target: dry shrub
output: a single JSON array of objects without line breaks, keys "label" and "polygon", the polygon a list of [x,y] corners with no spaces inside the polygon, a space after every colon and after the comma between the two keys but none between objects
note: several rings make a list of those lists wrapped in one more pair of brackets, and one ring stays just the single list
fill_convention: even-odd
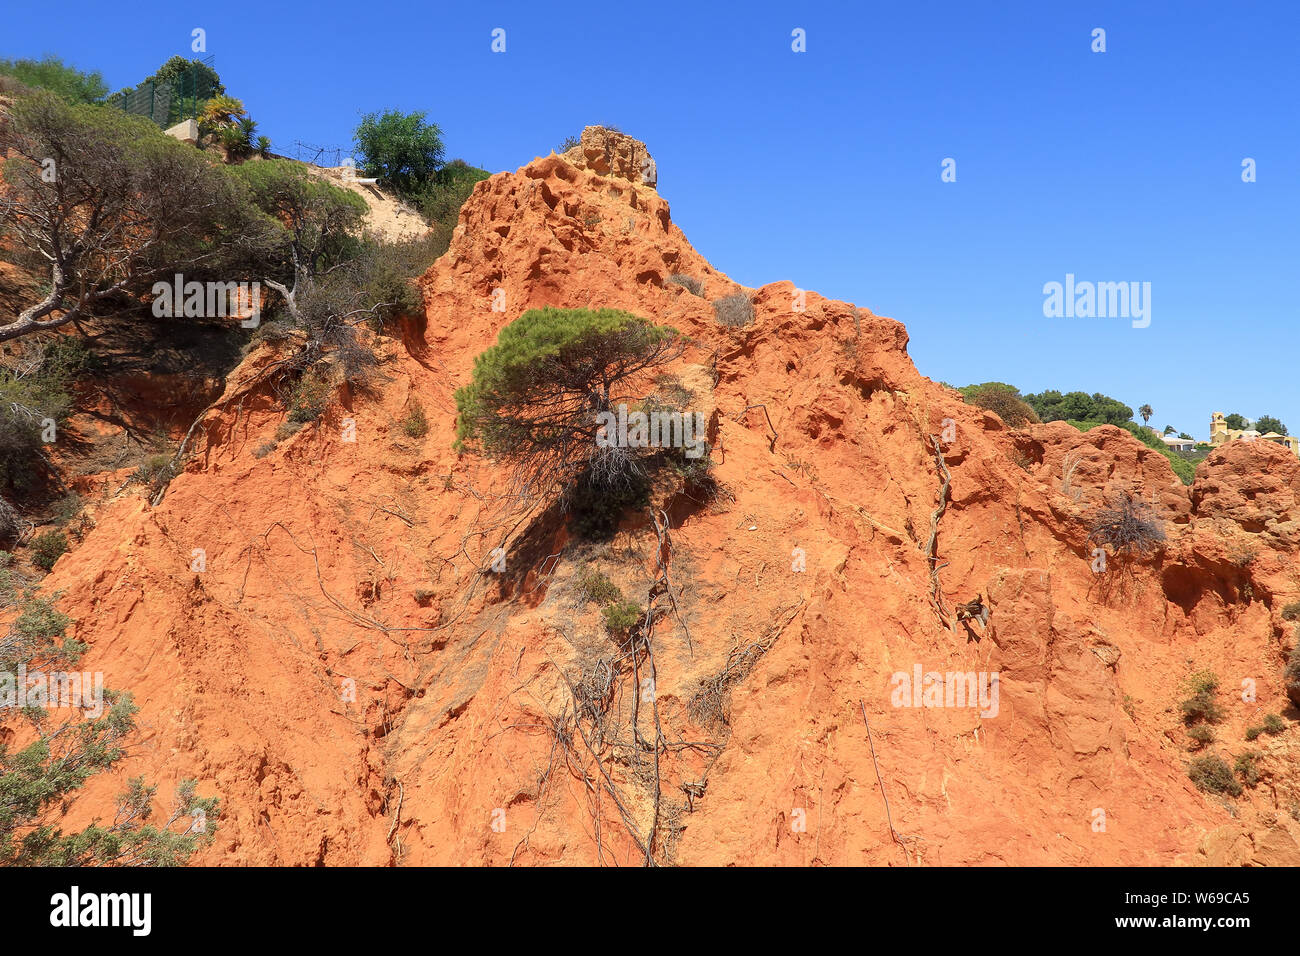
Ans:
[{"label": "dry shrub", "polygon": [[682,287],[694,295],[699,296],[703,296],[703,282],[699,279],[685,274],[677,273],[668,277],[665,281],[665,285],[674,284]]},{"label": "dry shrub", "polygon": [[714,301],[713,305],[717,322],[726,327],[744,327],[752,324],[754,320],[754,311],[753,306],[748,295],[743,292],[738,292]]},{"label": "dry shrub", "polygon": [[1019,397],[1006,389],[990,386],[975,390],[969,397],[968,401],[976,406],[993,412],[999,416],[1006,425],[1013,428],[1021,428],[1028,424],[1040,424],[1040,419],[1031,407]]},{"label": "dry shrub", "polygon": [[1162,523],[1152,515],[1149,506],[1130,492],[1126,490],[1119,493],[1111,506],[1100,509],[1093,516],[1088,541],[1107,547],[1116,555],[1133,556],[1145,555],[1158,549],[1166,539]]}]

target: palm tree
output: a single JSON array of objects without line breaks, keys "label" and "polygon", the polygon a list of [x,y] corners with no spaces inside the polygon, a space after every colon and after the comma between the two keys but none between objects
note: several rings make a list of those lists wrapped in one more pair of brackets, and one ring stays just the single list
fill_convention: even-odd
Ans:
[{"label": "palm tree", "polygon": [[204,102],[201,114],[201,121],[213,127],[226,127],[236,125],[245,115],[245,107],[239,99],[223,94],[214,97]]},{"label": "palm tree", "polygon": [[1153,415],[1153,410],[1149,404],[1144,404],[1139,409],[1139,414],[1143,419],[1145,425]]}]

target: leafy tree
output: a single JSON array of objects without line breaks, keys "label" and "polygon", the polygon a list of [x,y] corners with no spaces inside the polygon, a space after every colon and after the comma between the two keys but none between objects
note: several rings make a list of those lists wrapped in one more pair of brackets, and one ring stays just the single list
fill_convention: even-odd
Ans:
[{"label": "leafy tree", "polygon": [[1144,424],[1148,423],[1153,414],[1153,410],[1149,404],[1143,404],[1138,410],[1143,420]]},{"label": "leafy tree", "polygon": [[173,125],[186,118],[197,118],[204,101],[225,94],[225,88],[215,70],[200,60],[188,60],[180,56],[172,56],[156,71],[136,85],[126,87],[108,97],[106,101],[111,106],[125,109],[130,98],[138,94],[152,94],[150,105],[158,109],[166,103],[167,114],[151,116],[164,127]]},{"label": "leafy tree", "polygon": [[1232,413],[1224,417],[1225,423],[1228,428],[1236,430],[1247,430],[1250,426],[1249,422],[1241,415],[1237,413]]},{"label": "leafy tree", "polygon": [[0,222],[47,271],[48,285],[43,298],[0,327],[0,342],[68,324],[144,295],[156,281],[183,272],[189,280],[224,269],[235,250],[245,250],[251,236],[265,230],[261,221],[230,178],[188,146],[160,133],[151,122],[110,109],[66,103],[51,94],[39,91],[19,98],[0,130],[0,151],[7,150],[10,158],[3,169],[8,188],[0,198]]},{"label": "leafy tree", "polygon": [[435,124],[426,122],[426,112],[402,113],[396,109],[383,112],[365,114],[354,133],[355,144],[361,160],[360,168],[367,177],[379,177],[404,196],[414,197],[433,176],[443,161],[444,148],[441,131]]},{"label": "leafy tree", "polygon": [[[111,769],[123,755],[122,744],[134,730],[135,707],[130,696],[104,689],[104,708],[94,717],[92,706],[81,716],[56,723],[52,710],[37,706],[0,708],[0,849],[0,865],[37,866],[134,865],[176,866],[186,861],[197,848],[213,841],[220,808],[216,798],[198,798],[195,781],[185,781],[178,787],[174,809],[160,825],[152,820],[155,791],[140,779],[130,780],[111,823],[96,821],[80,831],[65,834],[57,824],[67,802],[94,774]],[[72,621],[48,600],[27,594],[22,599],[21,610],[0,639],[0,685],[9,696],[17,692],[15,676],[19,671],[53,673],[76,664],[86,647],[65,634]],[[25,721],[30,728],[23,736],[35,739],[17,751],[9,750],[15,729],[3,725]]]},{"label": "leafy tree", "polygon": [[172,56],[155,73],[145,78],[137,87],[124,89],[110,98],[110,103],[119,102],[136,89],[145,90],[153,83],[155,90],[168,90],[172,94],[165,125],[172,126],[182,119],[194,115],[205,101],[224,95],[227,91],[217,72],[209,65],[198,59],[188,60],[180,56]]},{"label": "leafy tree", "polygon": [[47,90],[59,96],[67,102],[88,104],[101,102],[107,94],[108,89],[100,72],[82,72],[55,56],[48,55],[38,61],[29,59],[0,60],[0,74],[10,75],[27,86]]},{"label": "leafy tree", "polygon": [[177,55],[170,58],[153,74],[145,79],[145,83],[152,82],[159,85],[170,84],[182,77],[185,88],[191,85],[189,78],[193,78],[194,94],[200,102],[226,93],[226,89],[217,72],[209,65],[198,59],[189,60]]},{"label": "leafy tree", "polygon": [[236,166],[233,176],[245,185],[253,203],[276,222],[270,253],[264,257],[265,271],[262,281],[282,297],[293,323],[307,332],[307,344],[295,359],[298,367],[308,367],[330,350],[338,353],[346,378],[353,380],[374,363],[373,355],[361,347],[356,332],[357,324],[379,316],[384,303],[367,299],[367,270],[377,268],[380,261],[373,244],[367,245],[359,235],[368,207],[359,196],[309,173],[304,165],[283,159]]},{"label": "leafy tree", "polygon": [[1163,435],[1167,436],[1175,432],[1174,426],[1170,425],[1166,425],[1162,433]]},{"label": "leafy tree", "polygon": [[267,259],[271,279],[278,285],[289,282],[293,288],[277,289],[292,303],[295,291],[306,280],[314,279],[349,258],[356,250],[356,237],[368,209],[364,200],[351,191],[336,186],[308,172],[304,165],[287,160],[273,160],[236,166],[232,175],[245,186],[252,203],[276,222],[271,254]]},{"label": "leafy tree", "polygon": [[1278,419],[1269,415],[1262,415],[1256,420],[1255,427],[1261,434],[1267,434],[1270,432],[1275,432],[1281,435],[1288,435],[1286,426]]},{"label": "leafy tree", "polygon": [[1184,432],[1179,432],[1177,437],[1184,440],[1190,441],[1194,441],[1192,436]]},{"label": "leafy tree", "polygon": [[681,354],[682,342],[676,331],[622,311],[544,308],[528,311],[500,331],[496,344],[476,358],[471,383],[456,392],[458,414],[457,449],[476,446],[489,456],[513,465],[516,489],[543,494],[581,484],[595,494],[628,487],[645,475],[634,448],[598,444],[598,416],[621,404],[638,402],[653,373]]},{"label": "leafy tree", "polygon": [[1037,394],[1025,394],[1024,399],[1035,411],[1043,422],[1063,420],[1093,422],[1118,425],[1131,421],[1133,414],[1132,408],[1099,392],[1092,395],[1079,391],[1063,393],[1053,390]]}]

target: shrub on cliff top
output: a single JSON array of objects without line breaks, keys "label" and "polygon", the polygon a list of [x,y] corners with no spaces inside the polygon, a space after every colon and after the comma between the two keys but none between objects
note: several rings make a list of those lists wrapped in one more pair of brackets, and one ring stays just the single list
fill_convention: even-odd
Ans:
[{"label": "shrub on cliff top", "polygon": [[51,55],[47,55],[40,60],[23,59],[13,60],[0,60],[0,74],[13,77],[26,87],[46,89],[58,95],[67,102],[90,104],[102,101],[109,92],[100,71],[83,72]]},{"label": "shrub on cliff top", "polygon": [[962,391],[967,402],[995,413],[1011,428],[1020,428],[1027,424],[1037,424],[1040,420],[1034,409],[1019,397],[1018,389],[999,383],[987,383],[977,386],[970,386]]}]

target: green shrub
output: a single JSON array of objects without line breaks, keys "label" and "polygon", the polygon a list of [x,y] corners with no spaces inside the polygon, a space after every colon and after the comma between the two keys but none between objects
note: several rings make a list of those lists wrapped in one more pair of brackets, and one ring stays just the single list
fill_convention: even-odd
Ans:
[{"label": "green shrub", "polygon": [[404,433],[410,438],[423,438],[427,433],[429,427],[425,411],[421,403],[414,401],[408,414],[402,425]]},{"label": "green shrub", "polygon": [[422,316],[424,312],[423,298],[416,281],[447,248],[447,243],[431,232],[421,237],[392,241],[367,237],[358,253],[347,280],[362,292],[361,299],[366,305],[382,304],[370,326],[377,329],[385,322],[399,316]]},{"label": "green shrub", "polygon": [[64,63],[57,56],[47,55],[38,61],[29,59],[9,60],[0,60],[0,74],[12,76],[25,86],[49,90],[69,102],[86,104],[99,103],[109,92],[100,71],[84,72]]},{"label": "green shrub", "polygon": [[748,295],[743,292],[739,292],[716,300],[712,303],[714,308],[716,321],[721,325],[727,327],[744,327],[752,324],[755,316],[752,303]]},{"label": "green shrub", "polygon": [[1219,679],[1212,671],[1204,670],[1192,673],[1184,682],[1184,686],[1191,694],[1212,694],[1216,692],[1219,686]]},{"label": "green shrub", "polygon": [[[26,336],[123,308],[125,303],[148,300],[160,275],[183,274],[187,281],[232,280],[248,270],[250,254],[273,224],[255,208],[227,169],[215,165],[195,149],[168,136],[147,119],[110,108],[65,102],[50,92],[36,91],[17,99],[0,128],[0,150],[11,158],[4,166],[6,201],[0,205],[0,230],[14,234],[43,271],[49,303],[36,303],[0,329],[0,339]],[[59,157],[56,190],[43,180],[43,157]],[[45,310],[39,326],[35,325],[37,306]]]},{"label": "green shrub", "polygon": [[1277,735],[1282,733],[1286,728],[1286,723],[1280,715],[1271,713],[1266,716],[1263,723],[1263,731],[1271,735]]},{"label": "green shrub", "polygon": [[1256,786],[1260,778],[1260,773],[1257,764],[1258,755],[1252,752],[1246,752],[1237,757],[1234,766],[1235,771],[1241,779],[1243,784],[1248,787]]},{"label": "green shrub", "polygon": [[1211,695],[1205,694],[1197,694],[1192,697],[1181,702],[1180,707],[1185,723],[1190,725],[1202,720],[1212,723],[1222,721],[1223,711]]},{"label": "green shrub", "polygon": [[[369,207],[360,196],[309,172],[303,164],[287,160],[267,160],[220,170],[246,191],[246,201],[267,218],[263,249],[259,250],[259,268],[292,288],[301,275],[315,277],[356,258],[361,246],[360,231]],[[302,310],[310,312],[310,303],[302,302]]]},{"label": "green shrub", "polygon": [[1274,432],[1284,436],[1288,434],[1287,426],[1274,416],[1266,415],[1261,415],[1255,420],[1254,427],[1262,435]]},{"label": "green shrub", "polygon": [[6,609],[16,602],[26,582],[13,567],[13,555],[6,551],[0,551],[0,610]]},{"label": "green shrub", "polygon": [[584,567],[580,573],[576,586],[579,594],[583,599],[585,603],[595,603],[602,606],[622,602],[623,598],[622,592],[604,573],[589,567]]},{"label": "green shrub", "polygon": [[490,177],[490,173],[486,170],[472,166],[458,159],[449,162],[425,183],[412,200],[432,226],[428,239],[433,258],[440,256],[448,247],[459,220],[460,210],[477,183]]},{"label": "green shrub", "polygon": [[605,606],[602,613],[606,629],[612,634],[621,636],[627,634],[630,630],[641,618],[641,609],[635,603],[625,601]]},{"label": "green shrub", "polygon": [[52,510],[51,520],[57,525],[61,527],[73,521],[82,513],[84,506],[80,495],[75,492],[71,492],[54,503]]},{"label": "green shrub", "polygon": [[1254,741],[1263,733],[1264,727],[1252,726],[1245,731],[1245,739],[1248,741]]},{"label": "green shrub", "polygon": [[1188,772],[1189,777],[1196,787],[1204,792],[1219,794],[1228,794],[1235,797],[1242,795],[1242,788],[1234,776],[1233,769],[1217,755],[1208,755],[1192,760]]},{"label": "green shrub", "polygon": [[57,438],[72,409],[71,385],[87,365],[86,348],[81,340],[60,338],[24,351],[24,358],[40,364],[20,376],[7,368],[0,367],[0,490],[24,495],[35,488],[48,468],[46,437],[48,423],[53,422],[53,437]]},{"label": "green shrub", "polygon": [[1289,603],[1283,607],[1281,614],[1282,618],[1287,621],[1295,621],[1300,618],[1300,601],[1297,601]]},{"label": "green shrub", "polygon": [[67,539],[63,532],[56,530],[49,530],[33,538],[29,545],[32,563],[47,571],[51,571],[58,558],[68,551]]},{"label": "green shrub", "polygon": [[175,474],[172,462],[172,455],[165,453],[157,453],[149,456],[138,466],[133,476],[135,480],[148,487],[152,493],[158,492],[173,478]]},{"label": "green shrub", "polygon": [[1191,727],[1187,732],[1189,737],[1198,747],[1202,747],[1214,740],[1214,732],[1210,727],[1204,724],[1198,724]]},{"label": "green shrub", "polygon": [[1284,678],[1288,695],[1293,702],[1300,706],[1300,629],[1297,629],[1297,640],[1290,653],[1288,661],[1284,671]]},{"label": "green shrub", "polygon": [[301,425],[313,422],[320,418],[329,405],[334,389],[325,375],[307,371],[295,384],[290,394],[288,406],[288,421]]},{"label": "green shrub", "polygon": [[1132,423],[1133,409],[1120,401],[1100,393],[1089,394],[1079,391],[1064,393],[1054,390],[1047,390],[1041,393],[1023,395],[1023,400],[1032,407],[1043,422],[1062,421],[1082,421],[1111,424],[1123,427]]},{"label": "green shrub", "polygon": [[1222,720],[1223,712],[1214,697],[1219,685],[1218,677],[1210,671],[1201,671],[1193,674],[1184,682],[1184,687],[1192,695],[1179,704],[1185,724],[1191,725],[1201,721],[1212,723]]}]

